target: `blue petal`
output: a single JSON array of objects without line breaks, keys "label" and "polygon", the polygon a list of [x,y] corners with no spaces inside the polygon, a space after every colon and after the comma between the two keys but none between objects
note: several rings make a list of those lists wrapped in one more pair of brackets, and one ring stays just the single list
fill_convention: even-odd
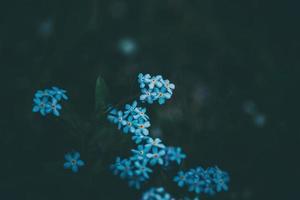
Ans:
[{"label": "blue petal", "polygon": [[85,164],[82,160],[78,160],[77,163],[78,167],[79,165],[80,167],[85,165]]},{"label": "blue petal", "polygon": [[71,168],[72,165],[71,162],[67,162],[65,163],[64,164],[64,168],[66,169]]},{"label": "blue petal", "polygon": [[73,165],[72,167],[72,171],[75,173],[79,172],[78,171],[78,166],[77,165]]}]

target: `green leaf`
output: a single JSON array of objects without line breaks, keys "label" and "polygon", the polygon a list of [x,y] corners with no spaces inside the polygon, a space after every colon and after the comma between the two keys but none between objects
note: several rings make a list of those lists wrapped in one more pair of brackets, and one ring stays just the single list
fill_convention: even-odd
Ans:
[{"label": "green leaf", "polygon": [[96,83],[95,94],[95,110],[97,114],[104,113],[104,112],[106,108],[106,104],[108,92],[106,84],[104,80],[101,76],[98,76]]}]

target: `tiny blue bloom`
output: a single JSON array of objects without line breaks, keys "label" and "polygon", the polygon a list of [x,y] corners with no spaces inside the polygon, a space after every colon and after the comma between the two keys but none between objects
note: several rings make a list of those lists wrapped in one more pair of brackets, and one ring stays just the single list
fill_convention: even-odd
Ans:
[{"label": "tiny blue bloom", "polygon": [[139,120],[139,122],[137,122],[137,128],[135,132],[135,134],[139,134],[148,135],[149,133],[149,132],[148,128],[150,127],[150,123],[149,121]]},{"label": "tiny blue bloom", "polygon": [[125,159],[124,159],[117,168],[120,172],[120,176],[121,178],[125,178],[129,176],[129,177],[132,176],[133,176],[133,170],[132,172],[133,165],[131,164],[133,164],[131,160]]},{"label": "tiny blue bloom", "polygon": [[66,95],[66,90],[61,89],[57,87],[52,87],[52,91],[50,91],[51,95],[56,96],[54,97],[58,100],[61,100],[62,98],[66,100],[68,100],[68,97]]},{"label": "tiny blue bloom", "polygon": [[80,156],[79,152],[72,152],[74,153],[69,153],[65,154],[66,163],[65,161],[64,166],[65,170],[66,169],[70,168],[74,173],[78,172],[80,166],[81,167],[85,165],[85,164],[81,159],[80,161]]},{"label": "tiny blue bloom", "polygon": [[150,104],[152,104],[155,99],[156,93],[151,90],[144,88],[141,90],[140,100],[144,102],[145,101]]},{"label": "tiny blue bloom", "polygon": [[39,98],[34,98],[34,100],[33,100],[35,104],[33,107],[33,110],[31,111],[36,112],[40,112],[40,115],[41,113],[44,117],[47,114],[46,109],[46,107],[48,103],[48,99],[45,97],[41,99]]},{"label": "tiny blue bloom", "polygon": [[135,133],[136,129],[135,127],[137,124],[137,120],[134,120],[132,116],[130,116],[126,119],[128,120],[125,120],[126,124],[124,125],[123,132],[125,133],[132,132],[130,133]]},{"label": "tiny blue bloom", "polygon": [[145,146],[150,148],[152,147],[165,148],[165,145],[161,143],[162,141],[158,138],[154,139],[149,137],[147,141],[147,144]]},{"label": "tiny blue bloom", "polygon": [[137,101],[135,101],[131,104],[133,105],[127,104],[125,105],[125,109],[124,113],[127,117],[129,114],[133,114],[134,113],[137,106]]},{"label": "tiny blue bloom", "polygon": [[156,99],[158,100],[159,104],[164,104],[166,100],[171,98],[171,94],[167,92],[166,88],[164,87],[160,88],[159,90],[159,88],[155,88],[154,91],[156,95],[155,98]]},{"label": "tiny blue bloom", "polygon": [[150,159],[150,163],[152,166],[157,164],[157,163],[161,165],[163,165],[164,161],[161,157],[165,155],[165,151],[163,150],[158,150],[158,148],[157,147],[153,147],[152,149],[152,153],[147,153],[147,157]]},{"label": "tiny blue bloom", "polygon": [[176,163],[179,164],[182,162],[183,161],[181,160],[186,158],[186,155],[185,154],[181,152],[181,148],[179,147],[175,148],[174,147],[170,153],[169,151],[170,159],[170,160],[178,162]]},{"label": "tiny blue bloom", "polygon": [[178,176],[175,176],[173,180],[176,182],[177,182],[177,183],[179,187],[183,187],[186,182],[186,175],[183,171],[179,171],[177,175]]},{"label": "tiny blue bloom", "polygon": [[51,103],[46,105],[46,111],[47,113],[51,113],[51,112],[56,116],[60,116],[59,110],[63,109],[62,108],[61,106],[56,99],[53,98]]},{"label": "tiny blue bloom", "polygon": [[145,155],[149,152],[150,148],[151,147],[147,147],[143,145],[138,145],[137,149],[133,149],[131,150],[134,155],[131,157],[135,160],[146,160],[144,159],[148,160],[147,156]]},{"label": "tiny blue bloom", "polygon": [[152,172],[152,169],[148,168],[147,165],[148,161],[146,159],[142,161],[143,162],[137,161],[135,163],[135,167],[137,168],[135,172],[137,175],[141,175],[148,179],[149,178],[149,174],[147,174]]}]

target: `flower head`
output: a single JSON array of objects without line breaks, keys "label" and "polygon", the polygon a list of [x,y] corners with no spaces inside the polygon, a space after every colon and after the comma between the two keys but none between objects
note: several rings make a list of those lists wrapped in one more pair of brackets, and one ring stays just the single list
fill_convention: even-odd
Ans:
[{"label": "flower head", "polygon": [[138,81],[140,84],[141,92],[140,99],[142,102],[146,102],[150,104],[151,104],[155,101],[158,101],[159,105],[164,104],[166,100],[170,99],[173,93],[174,88],[175,90],[175,85],[168,80],[164,80],[162,76],[160,75],[154,76],[152,77],[148,74],[144,75],[139,73],[138,77]]},{"label": "flower head", "polygon": [[52,87],[52,89],[39,90],[35,93],[33,101],[34,103],[32,111],[35,112],[40,112],[41,115],[44,116],[50,113],[51,113],[58,117],[60,114],[59,110],[63,109],[59,103],[62,99],[67,100],[68,98],[66,95],[66,91],[57,87]]},{"label": "flower head", "polygon": [[157,163],[161,165],[163,165],[163,161],[164,162],[162,157],[165,155],[165,151],[163,150],[158,150],[158,148],[157,147],[153,147],[152,150],[152,152],[151,153],[147,153],[147,157],[150,159],[150,163],[152,166],[157,164]]},{"label": "flower head", "polygon": [[85,164],[81,159],[80,161],[80,156],[79,152],[71,152],[73,153],[69,153],[65,154],[66,163],[65,161],[64,166],[64,168],[67,169],[71,169],[74,173],[78,172],[80,166],[81,167],[85,165]]}]

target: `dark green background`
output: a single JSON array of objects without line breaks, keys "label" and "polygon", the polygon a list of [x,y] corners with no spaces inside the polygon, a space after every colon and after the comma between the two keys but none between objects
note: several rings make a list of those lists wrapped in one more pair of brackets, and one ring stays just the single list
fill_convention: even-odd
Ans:
[{"label": "dark green background", "polygon": [[[229,172],[231,179],[229,192],[205,199],[243,200],[276,199],[299,199],[299,127],[293,126],[298,120],[296,95],[299,91],[297,80],[299,75],[299,30],[299,3],[295,1],[240,1],[194,0],[100,1],[95,0],[75,1],[54,0],[50,1],[25,0],[21,1],[2,1],[0,17],[0,60],[2,83],[0,145],[0,199],[6,200],[103,199],[139,199],[143,191],[152,186],[165,186],[168,191],[175,196],[184,194],[184,190],[180,190],[170,181],[177,168],[171,170],[162,180],[158,168],[150,182],[140,191],[129,189],[124,181],[112,175],[107,168],[117,155],[128,156],[130,148],[134,147],[129,138],[123,135],[105,121],[94,115],[94,94],[96,77],[101,74],[110,89],[109,103],[123,102],[139,93],[136,77],[140,72],[162,75],[176,84],[175,95],[163,106],[147,106],[153,128],[161,128],[163,141],[168,145],[181,146],[188,156],[182,169],[200,166],[206,167],[216,165]],[[44,118],[31,112],[33,95],[37,89],[44,89],[54,85],[67,89],[70,100],[63,104],[63,115],[68,121],[48,117]],[[72,174],[62,168],[65,153],[72,150],[79,150],[87,164],[78,174]],[[243,109],[243,104],[249,100],[255,102],[258,110],[267,117],[264,127],[257,127]],[[126,57],[118,48],[118,41],[128,37],[136,41],[139,50],[134,54]],[[66,115],[70,108],[76,114]],[[70,115],[75,124],[69,125]],[[40,28],[49,21],[49,27]]]}]

